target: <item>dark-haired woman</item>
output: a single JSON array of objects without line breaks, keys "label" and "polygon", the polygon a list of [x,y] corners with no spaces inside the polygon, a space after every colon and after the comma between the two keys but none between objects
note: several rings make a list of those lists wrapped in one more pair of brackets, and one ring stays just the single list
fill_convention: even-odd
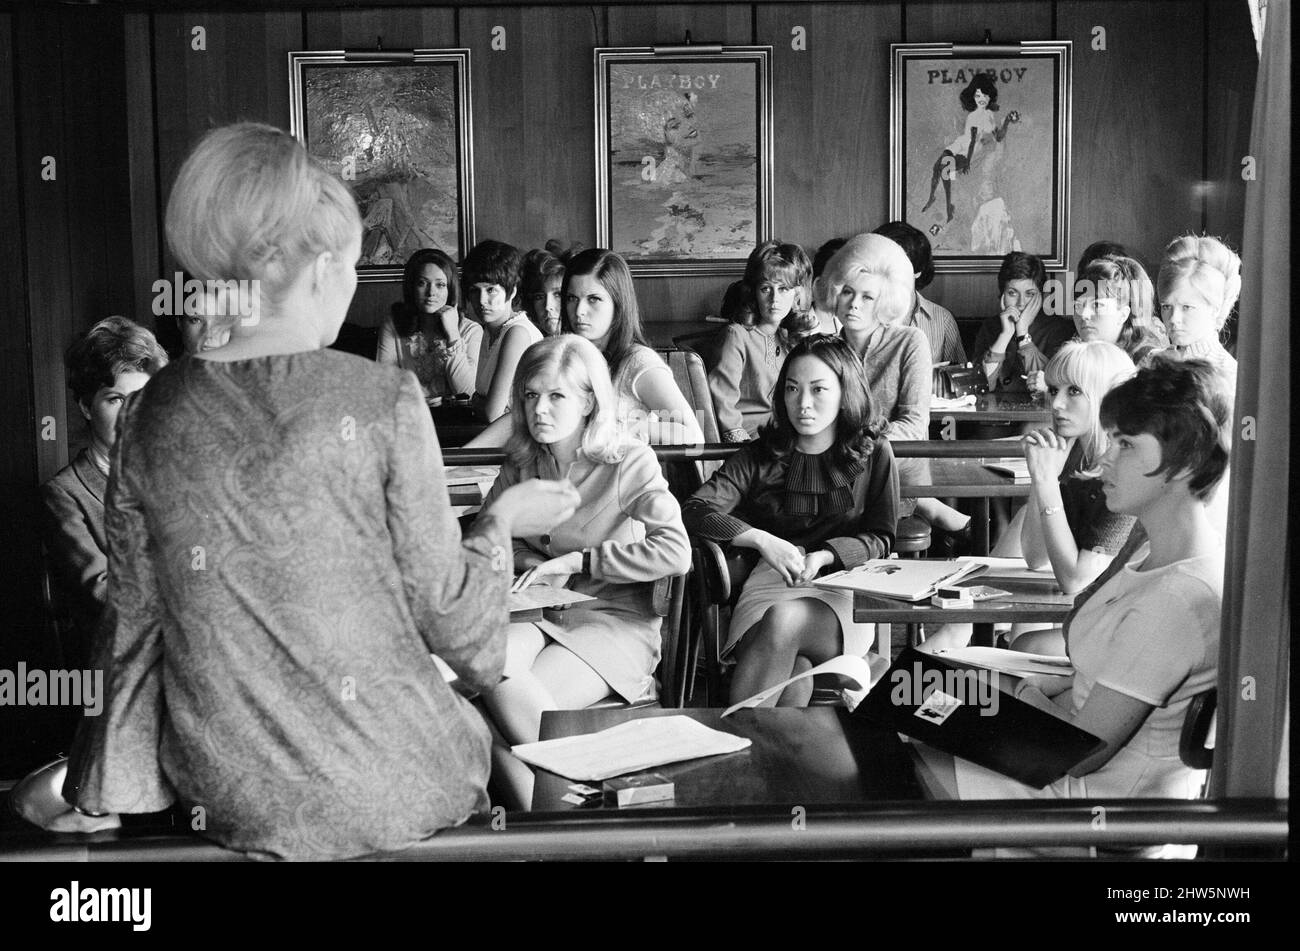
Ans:
[{"label": "dark-haired woman", "polygon": [[[747,580],[731,619],[730,635],[722,656],[739,651],[731,689],[732,701],[743,699],[830,658],[847,653],[863,656],[874,642],[875,627],[853,622],[851,594],[814,588],[811,583],[820,573],[853,567],[873,558],[886,557],[892,548],[899,507],[898,478],[890,445],[868,427],[876,415],[860,361],[842,339],[816,334],[795,344],[777,379],[773,421],[723,465],[683,506],[683,521],[693,534],[738,548],[752,549],[760,560]],[[772,701],[789,707],[806,705],[812,685],[806,680],[788,688]]]},{"label": "dark-haired woman", "polygon": [[947,221],[951,221],[954,214],[951,192],[951,183],[954,172],[964,175],[968,173],[975,156],[975,147],[982,136],[991,138],[995,143],[1000,143],[1005,136],[1009,124],[1020,120],[1019,113],[1013,109],[999,125],[994,114],[999,108],[997,102],[998,92],[994,80],[989,75],[981,73],[976,75],[959,95],[962,107],[968,114],[961,134],[946,146],[934,165],[929,197],[921,211],[927,211],[933,203],[937,186],[942,180],[946,202]]},{"label": "dark-haired woman", "polygon": [[455,263],[442,250],[427,248],[413,253],[403,270],[403,302],[393,305],[392,314],[381,326],[376,360],[380,363],[396,365],[415,373],[427,398],[439,398],[460,393],[473,393],[483,331],[479,325],[458,313],[460,295]]},{"label": "dark-haired woman", "polygon": [[65,358],[69,386],[90,429],[90,443],[40,489],[44,510],[44,542],[54,578],[67,604],[71,625],[63,645],[63,665],[77,668],[86,667],[90,637],[107,598],[108,548],[104,523],[104,505],[118,413],[128,396],[143,387],[150,377],[169,362],[166,355],[150,331],[119,315],[101,320],[68,349]]},{"label": "dark-haired woman", "polygon": [[1074,333],[1073,323],[1043,312],[1043,291],[1047,273],[1041,260],[1035,255],[1014,251],[1004,257],[997,276],[1000,312],[985,319],[978,331],[973,349],[977,363],[984,370],[991,390],[1002,393],[1026,395],[1033,391],[1041,391],[1043,370],[1056,352]]}]

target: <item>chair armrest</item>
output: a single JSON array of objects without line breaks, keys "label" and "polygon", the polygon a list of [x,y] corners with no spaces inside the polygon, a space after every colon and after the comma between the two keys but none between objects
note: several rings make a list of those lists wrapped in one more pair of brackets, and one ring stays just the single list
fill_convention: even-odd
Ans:
[{"label": "chair armrest", "polygon": [[727,560],[720,546],[716,542],[706,539],[692,538],[694,568],[698,573],[708,604],[727,604],[731,596],[731,579]]}]

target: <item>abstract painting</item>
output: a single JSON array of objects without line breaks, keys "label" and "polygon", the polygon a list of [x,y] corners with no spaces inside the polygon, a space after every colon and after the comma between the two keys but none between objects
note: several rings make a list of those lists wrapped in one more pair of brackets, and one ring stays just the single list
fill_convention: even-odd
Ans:
[{"label": "abstract painting", "polygon": [[738,274],[753,247],[771,235],[771,107],[769,69],[770,47],[711,47],[707,52],[691,53],[676,47],[670,55],[656,55],[652,49],[596,49],[595,54],[597,118],[597,243],[624,255],[636,275]]},{"label": "abstract painting", "polygon": [[402,267],[414,250],[435,246],[459,260],[474,242],[468,50],[417,50],[410,54],[370,60],[350,53],[290,52],[291,115],[292,131],[308,149],[351,187],[363,217],[362,251],[357,269],[361,280],[400,280]]},{"label": "abstract painting", "polygon": [[1065,267],[1070,163],[1070,41],[1024,42],[1014,47],[961,47],[948,44],[893,44],[891,76],[891,218],[909,223],[926,233],[932,244],[936,270],[967,272],[996,270],[1003,255],[1014,250],[1036,254],[1048,268]]}]

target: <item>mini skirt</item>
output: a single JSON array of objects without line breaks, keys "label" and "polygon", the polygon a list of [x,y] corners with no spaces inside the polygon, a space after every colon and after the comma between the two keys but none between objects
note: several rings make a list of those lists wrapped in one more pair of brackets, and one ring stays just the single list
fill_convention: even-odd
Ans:
[{"label": "mini skirt", "polygon": [[842,636],[842,653],[864,656],[875,642],[877,625],[853,621],[853,595],[849,591],[819,588],[809,585],[789,587],[776,570],[764,560],[760,560],[745,582],[740,596],[732,612],[727,642],[721,652],[722,659],[726,659],[744,634],[763,617],[768,608],[776,604],[806,598],[821,601],[833,610],[838,620]]}]

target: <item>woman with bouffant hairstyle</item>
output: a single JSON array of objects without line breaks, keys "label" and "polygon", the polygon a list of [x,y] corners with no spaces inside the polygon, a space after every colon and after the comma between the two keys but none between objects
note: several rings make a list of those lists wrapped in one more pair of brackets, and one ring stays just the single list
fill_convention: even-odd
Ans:
[{"label": "woman with bouffant hairstyle", "polygon": [[1218,370],[1230,400],[1235,396],[1236,360],[1224,347],[1221,338],[1224,325],[1231,315],[1241,290],[1241,259],[1217,237],[1187,235],[1175,239],[1166,248],[1157,279],[1161,316],[1169,336],[1170,346],[1161,353],[1172,359],[1205,359]]},{"label": "woman with bouffant hairstyle", "polygon": [[182,267],[203,280],[260,282],[253,318],[237,321],[227,345],[168,365],[121,411],[106,509],[110,562],[109,603],[93,663],[107,671],[103,713],[83,720],[70,761],[63,796],[84,814],[203,808],[207,835],[228,848],[264,857],[327,860],[403,848],[486,807],[490,733],[476,712],[447,686],[430,656],[434,652],[468,683],[485,690],[499,679],[504,661],[507,575],[496,562],[512,535],[542,532],[572,514],[577,495],[561,484],[524,486],[502,494],[463,543],[448,501],[436,436],[418,381],[411,373],[324,348],[335,339],[356,288],[362,224],[349,190],[285,131],[251,122],[215,129],[201,140],[180,169],[166,214],[168,240]]}]

